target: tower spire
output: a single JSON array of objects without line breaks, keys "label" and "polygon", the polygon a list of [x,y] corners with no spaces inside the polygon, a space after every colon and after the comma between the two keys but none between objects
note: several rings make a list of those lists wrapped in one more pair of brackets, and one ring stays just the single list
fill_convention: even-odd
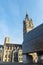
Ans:
[{"label": "tower spire", "polygon": [[26,15],[28,15],[28,11],[26,9]]},{"label": "tower spire", "polygon": [[23,23],[23,37],[25,37],[26,33],[27,33],[33,29],[34,27],[32,19],[29,18],[28,13],[26,10],[26,15],[25,19]]},{"label": "tower spire", "polygon": [[28,13],[26,9],[26,18],[28,15]]},{"label": "tower spire", "polygon": [[28,11],[26,9],[26,19],[29,20]]}]

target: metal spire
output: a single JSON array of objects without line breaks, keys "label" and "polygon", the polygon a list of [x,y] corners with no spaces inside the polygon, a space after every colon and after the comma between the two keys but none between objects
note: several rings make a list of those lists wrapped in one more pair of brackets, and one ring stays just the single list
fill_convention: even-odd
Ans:
[{"label": "metal spire", "polygon": [[28,11],[26,11],[26,19],[30,20],[29,19],[28,14]]}]

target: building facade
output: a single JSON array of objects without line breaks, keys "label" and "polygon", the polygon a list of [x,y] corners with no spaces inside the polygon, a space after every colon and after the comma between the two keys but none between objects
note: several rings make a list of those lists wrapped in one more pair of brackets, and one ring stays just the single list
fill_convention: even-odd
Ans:
[{"label": "building facade", "polygon": [[[3,62],[21,62],[23,60],[18,58],[21,58],[22,56],[22,45],[18,44],[14,44],[10,43],[10,41],[9,37],[7,37],[5,38],[4,47],[4,51],[3,58]],[[20,55],[21,53],[21,56],[18,55]],[[20,50],[21,50],[21,51],[20,52]]]}]

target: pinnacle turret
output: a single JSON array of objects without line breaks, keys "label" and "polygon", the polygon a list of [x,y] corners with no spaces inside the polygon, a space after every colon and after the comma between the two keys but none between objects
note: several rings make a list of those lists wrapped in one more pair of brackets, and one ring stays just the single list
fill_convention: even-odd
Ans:
[{"label": "pinnacle turret", "polygon": [[26,15],[25,19],[28,19],[29,20],[28,12],[26,10]]},{"label": "pinnacle turret", "polygon": [[23,38],[24,38],[26,34],[34,28],[34,25],[32,19],[29,18],[28,13],[26,10],[26,16],[24,21],[23,22]]}]

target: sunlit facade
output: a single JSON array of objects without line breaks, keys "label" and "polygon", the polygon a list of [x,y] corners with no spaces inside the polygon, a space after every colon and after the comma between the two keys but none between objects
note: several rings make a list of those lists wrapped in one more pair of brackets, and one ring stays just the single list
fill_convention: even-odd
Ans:
[{"label": "sunlit facade", "polygon": [[[4,45],[4,49],[3,58],[3,62],[19,62],[23,60],[19,59],[19,57],[21,58],[22,57],[18,55],[20,55],[21,54],[22,56],[22,45],[20,44],[14,44],[10,43],[10,41],[9,37],[6,37],[5,40]],[[17,55],[16,53],[17,51]],[[20,50],[21,50],[21,51],[20,52]],[[15,59],[15,57],[16,57],[16,58]]]}]

